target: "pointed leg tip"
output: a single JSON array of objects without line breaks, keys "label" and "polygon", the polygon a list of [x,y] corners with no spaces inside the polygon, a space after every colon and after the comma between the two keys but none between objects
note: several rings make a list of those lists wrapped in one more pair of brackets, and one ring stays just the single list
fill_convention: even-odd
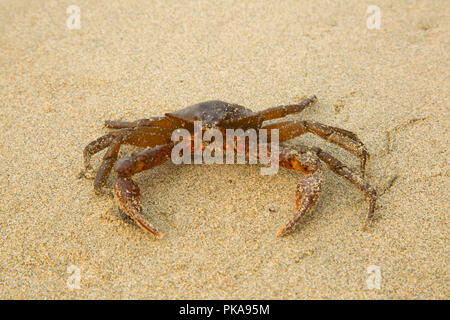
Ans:
[{"label": "pointed leg tip", "polygon": [[135,216],[133,218],[141,228],[145,231],[149,233],[157,239],[162,239],[163,237],[163,233],[161,232],[156,228],[152,225],[146,222],[140,218]]},{"label": "pointed leg tip", "polygon": [[287,231],[283,229],[279,229],[277,232],[277,237],[280,238],[284,236],[286,232]]},{"label": "pointed leg tip", "polygon": [[367,232],[373,227],[374,223],[373,216],[370,216],[368,219],[366,224],[362,227],[361,231]]}]

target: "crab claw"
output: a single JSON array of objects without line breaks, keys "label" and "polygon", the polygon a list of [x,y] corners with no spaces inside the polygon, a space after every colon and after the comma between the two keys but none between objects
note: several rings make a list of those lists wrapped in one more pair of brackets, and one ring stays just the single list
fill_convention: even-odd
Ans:
[{"label": "crab claw", "polygon": [[150,223],[146,222],[142,214],[142,209],[139,198],[140,194],[140,190],[137,184],[129,177],[117,177],[114,187],[114,195],[119,207],[138,224],[141,228],[155,236],[160,239],[164,236],[162,233],[152,225]]}]

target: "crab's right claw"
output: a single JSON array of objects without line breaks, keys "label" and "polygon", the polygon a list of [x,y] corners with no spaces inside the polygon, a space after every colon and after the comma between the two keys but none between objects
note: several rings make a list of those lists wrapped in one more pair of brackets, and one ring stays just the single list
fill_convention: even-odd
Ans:
[{"label": "crab's right claw", "polygon": [[163,235],[159,230],[145,220],[142,214],[142,209],[139,198],[140,194],[140,190],[137,184],[129,177],[117,177],[114,187],[114,195],[119,207],[138,224],[141,228],[157,237],[157,238],[161,239]]}]

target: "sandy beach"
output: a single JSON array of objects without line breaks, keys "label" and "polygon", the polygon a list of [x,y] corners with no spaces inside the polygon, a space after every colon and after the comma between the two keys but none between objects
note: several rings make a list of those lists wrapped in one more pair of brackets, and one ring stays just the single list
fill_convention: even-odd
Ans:
[{"label": "sandy beach", "polygon": [[[92,1],[31,1],[3,0],[0,6],[0,299],[448,299],[449,173],[450,10],[448,1],[253,1]],[[225,100],[258,111],[274,106],[295,103],[314,93],[319,102],[299,114],[287,116],[288,120],[309,119],[355,132],[366,145],[371,155],[366,176],[379,193],[375,224],[365,232],[361,230],[366,221],[368,202],[358,189],[323,166],[325,181],[319,202],[290,235],[277,239],[276,232],[294,216],[296,185],[304,178],[301,173],[285,169],[272,176],[261,176],[259,165],[176,165],[170,162],[134,176],[141,188],[145,218],[165,233],[162,240],[154,239],[129,220],[122,218],[113,199],[93,193],[93,181],[82,177],[84,146],[107,132],[103,120],[133,120],[158,116],[207,100]],[[320,147],[350,166],[358,169],[359,161],[354,155],[309,133],[290,141]],[[79,26],[72,16],[71,4],[79,8]],[[92,157],[94,169],[100,164],[103,152]],[[124,145],[121,157],[139,149]],[[106,187],[114,185],[112,175]]]}]

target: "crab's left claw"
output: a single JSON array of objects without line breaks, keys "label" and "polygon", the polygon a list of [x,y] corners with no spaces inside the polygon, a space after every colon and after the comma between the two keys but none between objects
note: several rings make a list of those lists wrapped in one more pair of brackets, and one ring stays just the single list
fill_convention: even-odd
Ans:
[{"label": "crab's left claw", "polygon": [[149,223],[145,221],[145,219],[142,213],[142,209],[139,198],[140,194],[140,190],[137,184],[129,177],[117,177],[114,187],[114,195],[119,207],[138,224],[141,228],[157,237],[157,238],[161,239],[163,235],[159,230]]}]

